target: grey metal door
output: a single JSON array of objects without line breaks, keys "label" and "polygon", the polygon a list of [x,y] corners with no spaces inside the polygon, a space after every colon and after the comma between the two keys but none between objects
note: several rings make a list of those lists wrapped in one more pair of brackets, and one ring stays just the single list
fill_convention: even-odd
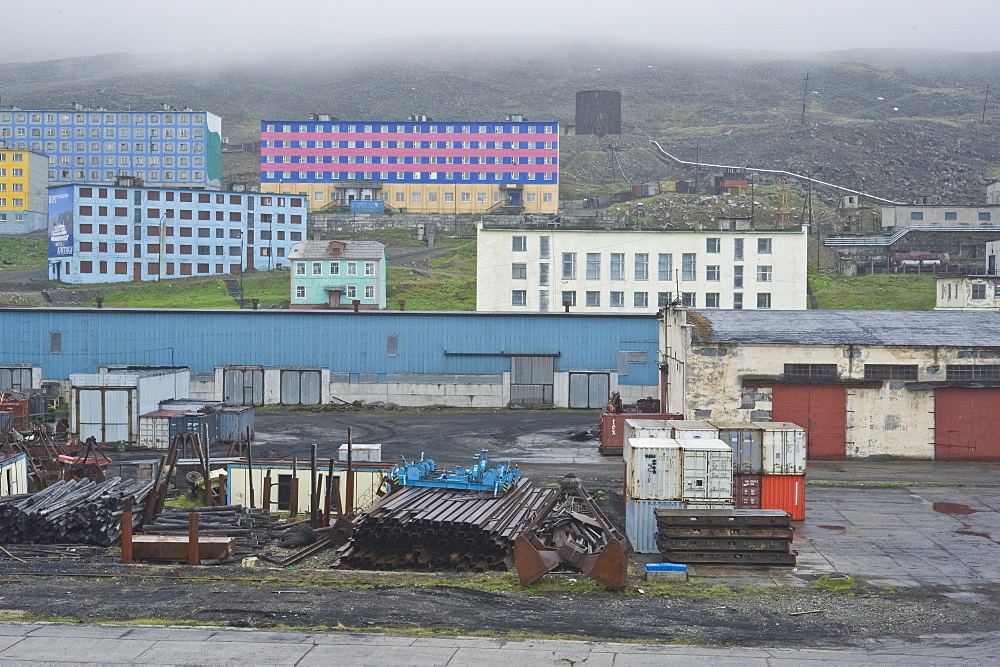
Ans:
[{"label": "grey metal door", "polygon": [[263,369],[258,366],[230,366],[225,368],[223,393],[224,403],[229,406],[249,405],[253,406],[264,405],[263,396],[264,378]]},{"label": "grey metal door", "polygon": [[23,368],[5,367],[0,369],[0,391],[29,389],[31,386],[31,368]]},{"label": "grey metal door", "polygon": [[321,372],[317,370],[281,370],[281,405],[318,405],[321,401]]},{"label": "grey metal door", "polygon": [[511,394],[510,403],[518,405],[549,405],[553,404],[554,363],[552,357],[511,357]]},{"label": "grey metal door", "polygon": [[606,404],[609,396],[610,378],[609,373],[569,373],[569,407],[579,409],[601,408]]}]

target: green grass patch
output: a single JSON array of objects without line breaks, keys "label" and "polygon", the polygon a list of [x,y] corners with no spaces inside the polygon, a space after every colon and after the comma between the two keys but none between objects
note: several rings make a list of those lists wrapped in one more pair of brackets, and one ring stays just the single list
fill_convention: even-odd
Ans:
[{"label": "green grass patch", "polygon": [[267,271],[246,273],[243,278],[243,284],[244,298],[248,299],[259,298],[261,307],[272,308],[281,308],[290,300],[290,271],[284,268]]},{"label": "green grass patch", "polygon": [[879,274],[860,276],[848,276],[816,274],[809,276],[809,286],[818,303],[820,309],[835,310],[905,310],[918,311],[933,310],[935,303],[935,280],[932,274]]},{"label": "green grass patch", "polygon": [[856,588],[857,583],[854,578],[849,575],[838,575],[824,574],[810,583],[812,587],[830,591],[852,590]]},{"label": "green grass patch", "polygon": [[215,308],[220,309],[237,307],[235,300],[229,295],[223,280],[216,278],[186,278],[136,283],[129,283],[124,286],[108,290],[102,294],[105,307],[144,308]]},{"label": "green grass patch", "polygon": [[22,270],[46,266],[48,259],[48,251],[47,240],[43,238],[29,238],[17,236],[0,236],[0,274],[4,274]]}]

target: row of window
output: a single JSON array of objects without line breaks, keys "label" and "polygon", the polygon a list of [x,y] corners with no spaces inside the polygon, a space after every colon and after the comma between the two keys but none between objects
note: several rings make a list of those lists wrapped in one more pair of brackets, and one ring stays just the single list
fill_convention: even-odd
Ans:
[{"label": "row of window", "polygon": [[[216,238],[227,238],[226,230],[222,228],[210,227],[178,227],[176,235],[174,227],[163,226],[164,237],[177,236],[181,237]],[[117,236],[126,236],[130,233],[127,225],[116,225],[98,224],[96,234],[106,236],[113,227],[113,234]],[[278,240],[285,240],[286,231],[257,230],[256,235],[261,240],[271,240],[273,236]],[[242,239],[245,232],[249,244],[253,244],[254,230],[228,229],[228,239]],[[81,223],[79,227],[79,236],[94,234],[94,225],[90,223]],[[146,237],[160,237],[160,226],[146,226]],[[134,225],[131,233],[134,240],[140,240],[142,236],[142,229],[141,225]],[[302,232],[290,231],[287,238],[292,241],[302,241]]]},{"label": "row of window", "polygon": [[[19,192],[24,191],[24,183],[10,183],[10,191]],[[8,191],[8,183],[0,182],[0,192]]]},{"label": "row of window", "polygon": [[[170,262],[165,265],[165,275],[172,275],[223,274],[227,265],[219,264],[212,265],[208,263],[177,263],[176,268],[179,272],[175,273],[175,263]],[[85,260],[80,262],[79,272],[83,274],[98,274],[129,275],[129,262],[112,262],[104,261],[94,262]],[[159,263],[151,262],[146,265],[146,275],[159,275]],[[240,267],[239,263],[227,266]],[[136,263],[140,271],[142,263]],[[111,264],[112,271],[108,271]]]},{"label": "row of window", "polygon": [[11,162],[23,162],[24,155],[21,153],[10,153],[0,152],[0,162],[6,162],[9,154]]},{"label": "row of window", "polygon": [[[375,178],[384,181],[392,179],[406,181],[421,181],[426,175],[426,180],[442,180],[451,181],[456,180],[469,181],[473,180],[501,182],[507,180],[520,180],[522,174],[528,182],[538,180],[538,175],[543,177],[539,180],[550,181],[555,180],[556,173],[552,172],[547,172],[540,174],[533,172],[524,173],[518,172],[353,172],[263,171],[264,180],[282,180],[297,179],[301,181],[326,180],[336,181],[341,180],[371,180]],[[456,178],[457,173],[461,175]]]},{"label": "row of window", "polygon": [[[175,244],[164,244],[163,251],[164,255],[199,256],[224,256],[241,257],[244,249],[240,246],[215,246],[199,245],[195,251],[195,246],[189,245],[177,245],[175,253]],[[80,253],[95,252],[103,254],[112,252],[118,254],[124,254],[129,252],[128,243],[118,242],[113,243],[101,242],[80,242],[79,247]],[[160,253],[160,243],[146,245],[146,255],[156,255]],[[258,247],[256,254],[262,257],[272,256],[271,248],[267,246]],[[143,257],[142,244],[133,244],[133,256],[138,259]],[[285,248],[280,246],[276,250],[276,256],[285,257]],[[81,267],[81,272],[88,273],[91,271],[84,271]]]},{"label": "row of window", "polygon": [[[986,283],[974,283],[970,285],[970,299],[975,300],[982,300],[987,298],[988,286]],[[960,294],[960,289],[958,285],[953,286],[949,283],[945,284],[940,285],[940,299],[952,300],[953,290],[955,298],[959,298]],[[993,299],[1000,299],[1000,284],[996,284],[993,289]]]},{"label": "row of window", "polygon": [[155,169],[163,168],[204,168],[206,158],[196,155],[192,157],[185,155],[176,157],[172,155],[140,155],[96,154],[82,155],[74,153],[69,155],[49,155],[48,160],[49,167],[85,167],[98,168],[103,166],[110,167],[133,167],[143,168],[147,167]]},{"label": "row of window", "polygon": [[[299,197],[275,197],[268,195],[248,195],[183,191],[176,192],[172,191],[146,190],[133,190],[133,199],[136,204],[140,204],[142,194],[145,193],[146,201],[160,201],[162,197],[166,201],[194,202],[197,194],[197,203],[213,203],[220,204],[243,205],[245,196],[248,210],[254,210],[255,202],[262,206],[275,206],[284,207],[286,204],[293,207],[303,206],[303,199]],[[113,198],[117,200],[128,200],[128,190],[103,188],[79,187],[78,196],[82,199],[96,198],[101,199]]]},{"label": "row of window", "polygon": [[[985,222],[991,221],[991,212],[980,211],[977,214],[978,221]],[[924,212],[914,211],[910,213],[910,221],[922,221],[924,218]],[[944,214],[944,221],[958,221],[958,216],[957,212],[949,212],[947,210]]]},{"label": "row of window", "polygon": [[[184,170],[180,171],[172,170],[165,171],[157,170],[150,171],[142,170],[130,170],[129,175],[142,179],[148,183],[169,183],[178,182],[182,184],[187,183],[203,183],[205,179],[205,172],[201,170]],[[54,169],[48,169],[48,175],[50,182],[62,182],[74,180],[112,180],[122,172],[115,170]]]},{"label": "row of window", "polygon": [[[639,281],[649,280],[649,255],[645,253],[635,253],[633,263],[633,279]],[[610,253],[610,280],[626,280],[625,253]],[[600,253],[587,253],[585,280],[600,281],[602,277]],[[672,279],[673,269],[672,254],[660,253],[658,260],[657,275],[659,281],[668,281]],[[684,253],[682,257],[682,280],[688,281],[697,280],[694,254]],[[575,253],[563,253],[563,280],[576,280]],[[756,270],[756,282],[772,282],[773,269],[772,265],[757,265]],[[704,279],[709,282],[721,282],[721,265],[707,265]],[[738,289],[744,286],[744,267],[740,265],[733,265],[733,287]],[[512,279],[527,279],[527,263],[512,263]],[[542,262],[539,266],[539,285],[549,285],[549,265]],[[575,255],[568,261],[566,255]]]},{"label": "row of window", "polygon": [[384,124],[352,124],[304,123],[295,125],[291,124],[265,124],[263,131],[269,133],[279,132],[318,133],[335,133],[345,132],[350,134],[357,133],[359,129],[363,133],[432,133],[443,133],[448,134],[457,133],[468,134],[472,133],[515,134],[523,133],[532,134],[555,134],[555,125],[477,125],[467,124],[463,125],[443,124],[398,124],[394,125]]},{"label": "row of window", "polygon": [[[345,297],[349,299],[356,299],[358,294],[357,285],[345,285]],[[364,299],[375,299],[375,285],[364,285]],[[306,297],[306,285],[295,285],[295,297],[301,299]]]},{"label": "row of window", "polygon": [[[77,127],[49,127],[45,128],[37,127],[28,128],[22,127],[0,127],[0,137],[6,138],[10,137],[40,139],[80,139],[104,141],[104,152],[116,152],[115,141],[126,140],[120,145],[119,152],[128,152],[133,150],[128,141],[133,140],[149,140],[157,142],[163,141],[200,142],[194,144],[196,152],[204,152],[205,131],[201,129],[180,128],[176,130],[172,128],[159,129],[123,128]],[[70,144],[67,140],[58,143],[58,149],[64,151],[69,150]],[[191,143],[180,143],[180,152],[189,152],[191,147]],[[93,141],[90,145],[90,151],[101,151],[101,144]],[[82,141],[76,143],[76,150],[86,150]],[[54,151],[57,144],[53,141],[46,141],[46,147],[52,145]],[[174,152],[173,144],[163,144],[171,146],[166,152]],[[145,147],[134,152],[146,152]],[[160,148],[155,148],[151,152],[159,152]]]},{"label": "row of window", "polygon": [[[113,217],[124,218],[130,217],[128,207],[115,207],[97,206],[95,215],[95,207],[82,205],[78,209],[78,216],[83,217],[91,217],[96,216],[102,218],[109,217],[109,210],[113,210]],[[303,219],[301,214],[287,215],[283,213],[274,214],[268,213],[261,213],[258,220],[262,224],[271,224],[276,222],[280,224],[301,224]],[[242,213],[238,211],[230,211],[227,218],[225,211],[217,210],[213,212],[215,221],[242,222],[245,214],[247,224],[253,225],[257,216],[253,213]],[[213,219],[212,211],[207,210],[180,209],[176,211],[179,220],[190,220],[209,221]],[[149,208],[145,210],[145,219],[160,220],[164,219],[171,220],[175,219],[175,209]],[[137,207],[132,210],[132,217],[135,224],[143,222],[143,210]]]},{"label": "row of window", "polygon": [[[757,255],[771,255],[773,248],[772,238],[757,238]],[[706,240],[706,254],[720,254],[722,245],[721,238],[709,236]],[[744,238],[733,238],[733,261],[744,261]],[[527,236],[512,236],[512,252],[527,252]],[[540,257],[548,258],[549,237],[543,236],[539,238],[540,247]],[[541,253],[544,245],[544,255]],[[694,258],[695,253],[689,255]],[[588,253],[588,258],[593,254]],[[599,256],[599,253],[594,253]]]},{"label": "row of window", "polygon": [[[610,291],[607,296],[607,306],[613,308],[624,308],[626,304],[626,291]],[[584,307],[603,308],[601,291],[585,291]],[[677,301],[685,307],[694,308],[699,307],[698,294],[694,292],[681,292]],[[632,292],[632,308],[650,308],[649,292]],[[705,293],[703,308],[722,308],[721,293]],[[527,290],[511,290],[511,306],[527,306]],[[578,306],[576,291],[561,291],[561,306]],[[770,309],[772,301],[770,293],[756,293],[756,309]],[[656,308],[661,308],[673,302],[674,298],[672,292],[657,292]],[[549,290],[539,290],[539,308],[544,312],[549,309]],[[744,293],[734,293],[732,309],[744,309]]]},{"label": "row of window", "polygon": [[554,150],[558,149],[558,144],[553,142],[543,142],[499,141],[489,142],[481,141],[327,141],[297,141],[265,140],[261,142],[261,149],[277,148],[326,149],[342,148],[347,149],[435,149],[458,150],[500,150],[504,149],[513,150]]},{"label": "row of window", "polygon": [[[918,377],[918,365],[914,364],[901,365],[883,364],[864,364],[864,380],[883,381],[887,380],[906,381],[916,381]],[[784,364],[784,376],[789,379],[834,380],[838,379],[838,368],[836,364]],[[1000,380],[1000,365],[946,365],[946,380]]]},{"label": "row of window", "polygon": [[[0,211],[0,224],[4,223],[9,222],[19,223],[24,221],[24,213],[17,212],[11,213],[9,218],[7,212]],[[0,207],[5,204],[0,203]]]},{"label": "row of window", "polygon": [[358,275],[359,267],[363,265],[363,275],[368,276],[376,276],[377,261],[349,261],[343,262],[339,260],[326,262],[320,261],[313,261],[309,262],[301,261],[295,262],[295,275],[302,276],[307,275],[307,263],[310,264],[311,275],[318,276],[324,275],[323,269],[325,264],[328,264],[328,275],[335,276],[341,275],[341,267],[343,264],[346,268],[346,275],[351,276]]},{"label": "row of window", "polygon": [[117,112],[41,112],[23,111],[13,112],[0,112],[0,124],[6,123],[55,124],[126,125],[203,125],[206,121],[205,113],[171,112],[131,113]]},{"label": "row of window", "polygon": [[556,157],[524,157],[436,156],[425,157],[413,156],[396,156],[362,155],[346,156],[342,155],[312,156],[266,155],[262,157],[262,164],[286,163],[297,164],[400,164],[472,164],[495,165],[557,165]]},{"label": "row of window", "polygon": [[10,198],[9,203],[7,198],[0,197],[0,207],[12,206],[13,207],[21,207],[25,206],[24,199],[22,198]]}]

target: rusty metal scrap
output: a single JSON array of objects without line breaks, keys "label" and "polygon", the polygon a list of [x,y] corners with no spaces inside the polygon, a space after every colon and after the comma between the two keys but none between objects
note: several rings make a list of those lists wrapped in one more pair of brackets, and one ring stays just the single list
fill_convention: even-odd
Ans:
[{"label": "rusty metal scrap", "polygon": [[340,551],[340,567],[370,569],[419,569],[483,571],[508,569],[513,565],[512,552],[514,540],[535,517],[541,508],[551,504],[559,494],[558,489],[536,487],[523,478],[506,494],[494,497],[491,493],[475,492],[427,487],[404,487],[381,499],[354,520],[352,540]]},{"label": "rusty metal scrap", "polygon": [[791,550],[792,537],[791,518],[788,513],[778,510],[678,510],[654,509],[657,525],[656,542],[666,560],[679,563],[752,564],[772,564],[795,565],[797,553]]}]

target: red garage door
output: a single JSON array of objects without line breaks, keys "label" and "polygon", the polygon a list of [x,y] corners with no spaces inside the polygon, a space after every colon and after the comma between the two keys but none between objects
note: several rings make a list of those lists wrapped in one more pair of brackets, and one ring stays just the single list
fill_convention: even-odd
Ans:
[{"label": "red garage door", "polygon": [[844,387],[830,386],[798,385],[782,385],[773,387],[772,417],[774,421],[789,422],[805,427],[807,433],[808,459],[839,460],[845,458],[846,393]]},{"label": "red garage door", "polygon": [[1000,460],[1000,389],[992,388],[971,389],[965,388],[943,388],[935,390],[935,458],[939,460]]}]

